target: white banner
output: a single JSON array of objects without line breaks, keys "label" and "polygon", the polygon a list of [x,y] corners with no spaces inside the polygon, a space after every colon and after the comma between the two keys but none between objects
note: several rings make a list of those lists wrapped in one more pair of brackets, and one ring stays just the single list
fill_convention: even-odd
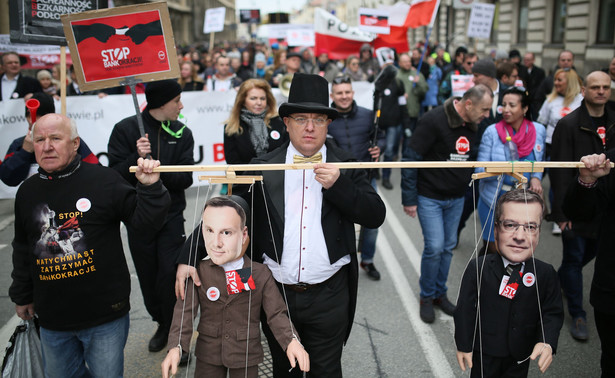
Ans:
[{"label": "white banner", "polygon": [[289,46],[305,46],[310,47],[314,46],[315,42],[315,37],[314,30],[306,29],[293,29],[287,31],[286,39]]},{"label": "white banner", "polygon": [[315,32],[322,34],[347,40],[365,42],[370,42],[377,36],[373,33],[367,32],[361,30],[357,27],[349,26],[330,13],[321,8],[315,8],[314,25]]},{"label": "white banner", "polygon": [[[224,164],[223,135],[224,124],[233,106],[236,92],[184,92],[181,99],[184,106],[182,113],[186,118],[195,140],[194,157],[196,165]],[[113,95],[102,98],[95,96],[83,96],[67,97],[67,115],[76,121],[80,135],[103,165],[108,165],[107,153],[107,144],[114,125],[121,120],[135,114],[131,95]],[[3,160],[7,150],[13,140],[24,135],[28,128],[25,116],[25,107],[23,99],[0,101],[0,159]],[[373,84],[366,82],[355,82],[353,86],[357,103],[367,108],[372,109]],[[9,187],[0,182],[0,198],[13,198],[17,188]],[[278,106],[287,100],[276,87],[273,91]],[[198,184],[197,176],[208,174],[212,175],[223,174],[220,172],[198,172],[194,177],[194,183]],[[137,96],[141,105],[145,100],[144,95]],[[55,109],[60,110],[60,105],[57,101]]]}]

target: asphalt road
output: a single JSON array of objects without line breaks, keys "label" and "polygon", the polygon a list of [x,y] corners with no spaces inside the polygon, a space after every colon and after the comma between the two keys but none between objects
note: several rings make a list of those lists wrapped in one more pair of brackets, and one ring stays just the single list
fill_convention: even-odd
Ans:
[{"label": "asphalt road", "polygon": [[[464,376],[455,359],[454,328],[453,319],[437,310],[436,322],[431,325],[424,324],[419,318],[418,281],[423,243],[419,221],[405,215],[400,204],[399,172],[393,171],[392,181],[395,186],[393,190],[378,188],[387,205],[387,218],[379,233],[375,263],[382,275],[382,279],[376,282],[368,279],[364,272],[360,272],[358,306],[352,333],[343,353],[343,369],[345,377],[443,377]],[[553,363],[545,375],[539,373],[535,362],[531,363],[530,377],[599,377],[600,344],[593,320],[593,312],[587,298],[593,270],[593,261],[584,270],[585,309],[588,313],[590,340],[583,343],[572,340],[568,328],[571,320],[568,314],[559,339],[559,349]],[[160,364],[166,352],[153,353],[147,352],[147,344],[156,327],[145,310],[126,243],[125,248],[132,274],[131,316],[131,329],[125,352],[125,377],[152,377],[160,375]],[[12,267],[10,242],[13,236],[13,200],[0,200],[0,254],[5,262],[0,267],[0,330],[0,343],[6,342],[17,323],[13,305],[7,295]],[[475,247],[474,236],[474,225],[471,218],[467,228],[462,232],[459,244],[454,253],[448,283],[450,300],[455,301],[464,267],[470,258]],[[551,223],[545,222],[542,228],[540,244],[536,252],[539,258],[558,267],[561,261],[561,239],[551,234]],[[188,207],[185,213],[187,230],[192,229],[195,209],[200,209],[207,196],[207,188],[193,189],[188,190]],[[269,376],[267,362],[261,366],[261,376]],[[194,362],[189,365],[188,376],[192,376]],[[182,369],[178,376],[186,376],[186,369]],[[217,193],[220,186],[214,186],[213,192]]]}]

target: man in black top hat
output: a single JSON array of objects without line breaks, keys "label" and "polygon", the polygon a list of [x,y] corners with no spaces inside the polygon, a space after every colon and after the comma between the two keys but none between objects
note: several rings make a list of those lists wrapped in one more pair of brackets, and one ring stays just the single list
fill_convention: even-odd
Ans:
[{"label": "man in black top hat", "polygon": [[[255,261],[262,260],[271,269],[273,276],[285,292],[291,318],[310,357],[310,376],[342,377],[341,360],[342,348],[349,335],[355,311],[358,280],[358,269],[354,223],[370,228],[377,228],[384,222],[385,206],[368,181],[365,170],[340,170],[334,163],[354,160],[351,154],[338,148],[326,138],[328,125],[338,116],[337,110],[328,106],[328,82],[320,76],[297,73],[293,77],[288,102],[280,105],[279,112],[287,127],[291,141],[266,155],[253,159],[253,164],[314,162],[313,170],[262,171],[266,199],[260,198],[262,191],[256,189],[253,207],[254,222],[252,238]],[[274,376],[287,376],[290,366],[284,351],[278,345],[268,328],[263,325],[273,357]],[[294,375],[300,376],[301,372],[296,368]],[[273,229],[272,240],[268,217]]]},{"label": "man in black top hat", "polygon": [[[186,206],[184,190],[192,184],[192,172],[187,172],[161,173],[161,180],[171,196],[172,203],[167,216],[163,221],[164,225],[159,232],[146,235],[127,225],[129,244],[147,310],[159,327],[149,344],[149,351],[156,352],[162,350],[166,345],[175,302],[174,288],[175,262],[185,240],[183,212]],[[181,102],[181,88],[176,80],[163,80],[149,83],[146,87],[147,108],[142,112],[144,135],[140,134],[136,115],[126,118],[115,125],[108,144],[109,166],[115,169],[129,182],[136,186],[136,177],[129,172],[129,167],[135,165],[138,157],[158,159],[164,165],[194,165],[193,152],[194,142],[191,130],[177,120],[183,106]]]}]

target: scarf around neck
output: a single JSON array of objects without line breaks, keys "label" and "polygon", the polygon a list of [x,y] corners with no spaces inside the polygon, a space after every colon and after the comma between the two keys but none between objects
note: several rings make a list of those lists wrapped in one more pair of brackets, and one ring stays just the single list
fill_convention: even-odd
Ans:
[{"label": "scarf around neck", "polygon": [[536,140],[536,131],[534,123],[524,118],[518,132],[515,134],[513,128],[503,120],[499,122],[495,125],[499,137],[502,143],[506,143],[506,139],[507,135],[510,135],[512,140],[517,146],[519,158],[521,158],[528,156],[534,148]]},{"label": "scarf around neck", "polygon": [[266,153],[269,147],[268,140],[268,128],[264,121],[267,110],[266,110],[259,114],[252,113],[245,108],[242,108],[240,117],[249,127],[249,132],[250,140],[256,152],[256,156],[260,156]]}]

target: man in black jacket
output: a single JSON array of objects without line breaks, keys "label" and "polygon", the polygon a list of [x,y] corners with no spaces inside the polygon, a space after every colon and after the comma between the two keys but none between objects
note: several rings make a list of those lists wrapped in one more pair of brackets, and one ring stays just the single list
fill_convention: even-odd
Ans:
[{"label": "man in black jacket", "polygon": [[165,217],[170,204],[169,195],[152,168],[161,165],[159,161],[139,159],[135,163],[138,167],[135,177],[138,182],[135,189],[113,170],[99,165],[83,163],[77,152],[80,142],[75,123],[60,114],[47,114],[38,120],[33,128],[34,150],[39,169],[37,174],[27,179],[19,188],[15,202],[15,236],[13,242],[13,261],[12,282],[9,292],[19,318],[30,319],[36,312],[40,322],[40,333],[45,377],[123,376],[124,348],[128,336],[130,301],[130,276],[124,254],[119,228],[120,220],[142,232],[155,232],[160,226],[158,219]]},{"label": "man in black jacket", "polygon": [[[377,161],[380,154],[380,149],[378,145],[373,145],[375,130],[373,122],[373,112],[356,104],[350,77],[344,74],[340,74],[333,79],[331,90],[332,107],[338,110],[339,116],[328,126],[328,135],[332,137],[340,147],[352,153],[357,160],[365,162]],[[373,261],[375,253],[378,229],[362,228],[358,247],[361,254],[361,268],[367,272],[368,277],[374,280],[380,280],[380,274],[376,268]],[[370,183],[375,190],[377,190],[376,178],[368,172]],[[379,128],[379,142],[384,143],[384,133]]]},{"label": "man in black jacket", "polygon": [[[589,339],[586,323],[586,313],[583,308],[583,285],[582,268],[595,257],[597,250],[597,231],[599,227],[598,217],[590,222],[572,222],[567,218],[562,209],[567,189],[576,178],[576,170],[572,168],[551,170],[549,174],[554,197],[552,207],[551,219],[559,225],[562,231],[562,241],[563,249],[562,264],[558,271],[562,288],[567,300],[568,311],[573,320],[569,330],[574,339],[583,341]],[[585,99],[576,110],[564,117],[557,124],[553,135],[551,161],[579,161],[581,157],[595,153],[603,153],[615,146],[615,111],[606,105],[610,95],[610,77],[605,73],[598,70],[587,75],[582,91]]]},{"label": "man in black jacket", "polygon": [[[160,232],[144,234],[127,225],[129,244],[147,310],[159,327],[149,344],[149,351],[156,352],[162,350],[166,344],[175,301],[174,288],[175,262],[185,240],[183,212],[186,206],[186,202],[184,190],[192,184],[192,172],[161,173],[161,180],[168,190],[172,201],[171,207]],[[193,155],[194,141],[190,129],[177,120],[183,106],[181,102],[181,87],[174,79],[149,83],[146,88],[147,107],[142,114],[145,135],[140,134],[136,115],[126,118],[115,125],[108,144],[109,165],[116,170],[130,183],[136,184],[134,176],[129,173],[129,167],[135,164],[139,157],[145,158],[150,156],[161,161],[162,165],[194,165]]]},{"label": "man in black jacket", "polygon": [[591,221],[598,218],[598,249],[590,294],[590,302],[594,308],[594,316],[598,333],[601,343],[601,360],[602,378],[615,377],[615,281],[613,277],[613,266],[615,266],[615,255],[612,250],[615,243],[615,184],[615,175],[611,174],[610,160],[606,158],[605,154],[584,156],[581,160],[586,167],[579,169],[579,174],[568,188],[563,206],[566,216],[573,221]]},{"label": "man in black jacket", "polygon": [[[473,172],[472,168],[442,168],[424,169],[406,168],[402,170],[402,203],[406,214],[412,217],[419,215],[425,246],[422,254],[420,284],[420,316],[425,323],[433,323],[435,319],[434,305],[439,306],[447,315],[452,315],[455,307],[448,299],[446,283],[452,257],[452,250],[457,242],[457,229],[464,204],[464,196]],[[419,121],[416,129],[411,138],[405,154],[410,161],[468,161],[472,159],[478,123],[489,114],[493,100],[493,92],[483,84],[478,84],[467,91],[462,98],[451,97],[444,104],[426,113]]]},{"label": "man in black jacket", "polygon": [[22,98],[29,94],[42,91],[40,84],[35,78],[25,76],[21,74],[21,65],[19,55],[15,52],[5,52],[0,57],[3,72],[0,76],[0,101],[4,100]]}]

